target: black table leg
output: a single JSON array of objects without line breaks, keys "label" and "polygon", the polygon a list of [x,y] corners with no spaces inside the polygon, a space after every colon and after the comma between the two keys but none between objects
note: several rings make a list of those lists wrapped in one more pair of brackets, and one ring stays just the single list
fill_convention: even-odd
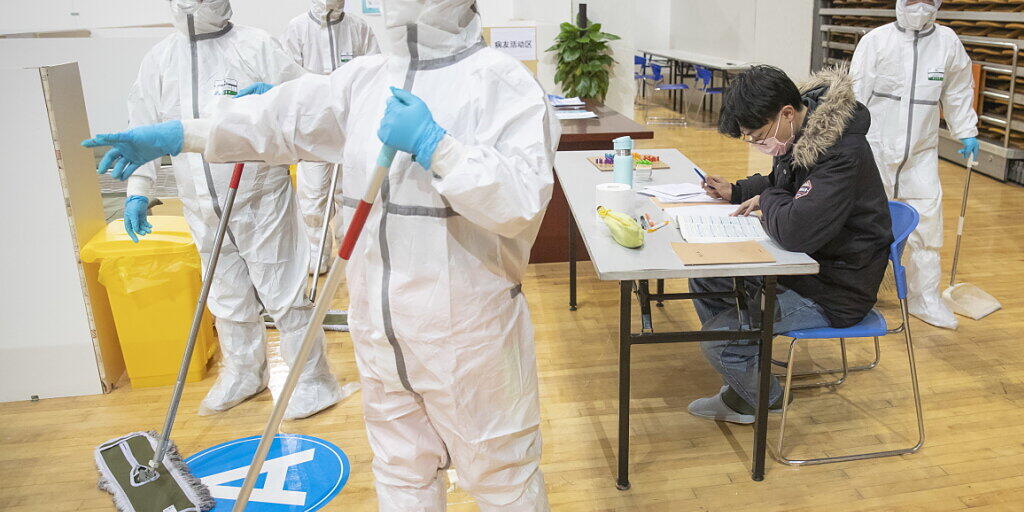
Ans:
[{"label": "black table leg", "polygon": [[[657,287],[656,289],[659,296],[665,294],[664,287],[665,283],[664,279],[659,279],[655,282]],[[664,302],[660,299],[656,301],[656,307],[664,307]]]},{"label": "black table leg", "polygon": [[577,311],[577,269],[576,240],[576,228],[575,221],[570,211],[569,216],[568,238],[569,250],[568,259],[569,257],[569,311]]},{"label": "black table leg", "polygon": [[653,325],[651,316],[649,282],[648,280],[639,280],[637,287],[637,295],[640,308],[641,318],[641,332],[653,332]]},{"label": "black table leg", "polygon": [[619,370],[618,451],[618,474],[616,482],[617,490],[628,490],[630,486],[628,475],[630,384],[631,304],[631,294],[633,285],[632,281],[620,281]]},{"label": "black table leg", "polygon": [[765,276],[761,302],[761,319],[760,326],[761,334],[759,360],[759,384],[758,399],[754,432],[752,475],[753,481],[760,481],[764,479],[767,433],[767,421],[769,405],[769,394],[771,378],[771,364],[776,295],[776,276]]}]

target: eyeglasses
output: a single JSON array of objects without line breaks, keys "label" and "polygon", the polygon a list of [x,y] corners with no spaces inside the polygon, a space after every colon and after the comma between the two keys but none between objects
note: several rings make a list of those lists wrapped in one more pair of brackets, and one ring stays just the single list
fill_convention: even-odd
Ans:
[{"label": "eyeglasses", "polygon": [[761,144],[768,138],[768,134],[770,134],[774,125],[777,121],[779,117],[776,117],[764,132],[764,135],[757,140],[755,140],[751,134],[742,134],[739,139],[750,144]]}]

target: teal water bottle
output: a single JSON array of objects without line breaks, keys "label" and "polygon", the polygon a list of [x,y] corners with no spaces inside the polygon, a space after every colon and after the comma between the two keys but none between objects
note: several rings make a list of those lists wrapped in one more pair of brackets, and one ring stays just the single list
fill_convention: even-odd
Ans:
[{"label": "teal water bottle", "polygon": [[626,184],[632,187],[633,183],[634,160],[632,153],[634,142],[629,136],[624,136],[613,140],[615,152],[613,178],[616,183]]}]

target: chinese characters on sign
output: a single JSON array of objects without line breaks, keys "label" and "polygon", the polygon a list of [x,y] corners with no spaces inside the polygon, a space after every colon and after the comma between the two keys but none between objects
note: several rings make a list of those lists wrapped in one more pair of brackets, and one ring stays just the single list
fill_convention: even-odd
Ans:
[{"label": "chinese characters on sign", "polygon": [[519,27],[515,28],[491,28],[491,46],[516,58],[523,61],[532,61],[537,59],[536,44],[536,29],[532,27]]}]

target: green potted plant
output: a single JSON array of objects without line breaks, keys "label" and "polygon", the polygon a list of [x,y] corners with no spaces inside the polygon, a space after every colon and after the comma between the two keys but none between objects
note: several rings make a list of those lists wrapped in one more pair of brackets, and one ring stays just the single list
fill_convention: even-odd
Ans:
[{"label": "green potted plant", "polygon": [[608,42],[620,39],[618,36],[601,31],[601,23],[596,23],[585,28],[566,22],[561,24],[561,30],[553,45],[545,51],[556,53],[557,61],[555,80],[561,87],[565,96],[602,100],[608,91],[610,67],[616,62],[609,54]]}]

